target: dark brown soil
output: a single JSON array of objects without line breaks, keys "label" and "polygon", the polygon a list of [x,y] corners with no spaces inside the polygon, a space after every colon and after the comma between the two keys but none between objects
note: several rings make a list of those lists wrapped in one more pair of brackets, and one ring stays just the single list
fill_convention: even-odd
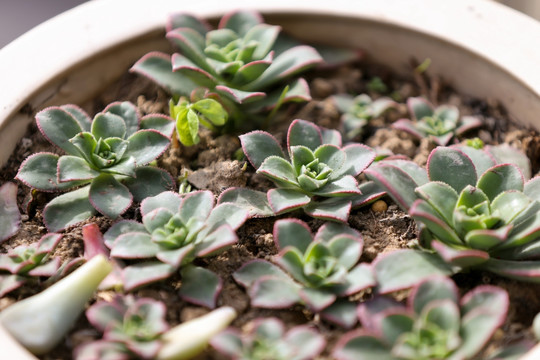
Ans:
[{"label": "dark brown soil", "polygon": [[[540,137],[537,132],[517,127],[508,119],[504,111],[495,101],[473,99],[458,95],[444,86],[444,81],[416,74],[415,81],[406,81],[396,78],[386,70],[356,63],[336,70],[313,72],[308,75],[314,100],[307,104],[293,106],[277,116],[269,130],[282,142],[290,121],[296,118],[310,120],[324,127],[338,128],[340,115],[328,96],[342,92],[357,94],[366,92],[376,98],[382,94],[367,91],[368,81],[377,74],[392,89],[392,96],[403,102],[406,97],[424,95],[436,103],[450,103],[459,107],[462,114],[481,115],[485,124],[480,130],[470,133],[470,137],[479,136],[485,143],[494,144],[506,142],[526,152],[532,161],[533,175],[538,172],[540,165]],[[212,260],[196,260],[221,276],[225,284],[217,304],[233,306],[239,314],[233,325],[241,328],[256,317],[276,316],[284,320],[288,327],[300,324],[312,324],[327,338],[328,346],[322,358],[328,358],[333,345],[345,331],[321,320],[300,306],[285,310],[273,310],[252,308],[244,289],[234,282],[231,274],[247,261],[257,258],[271,260],[276,251],[272,236],[272,229],[275,219],[251,219],[238,231],[239,243]],[[191,148],[172,146],[158,163],[177,178],[185,176],[195,189],[209,189],[217,196],[225,189],[232,186],[246,186],[260,190],[267,190],[273,184],[260,176],[244,161],[234,160],[234,154],[240,145],[238,138],[232,135],[213,136],[207,131],[203,131],[200,144]],[[380,253],[407,247],[417,236],[414,221],[388,199],[384,199],[388,209],[375,211],[369,207],[353,211],[349,220],[350,225],[361,232],[365,243],[362,261],[370,262]],[[529,329],[533,318],[540,310],[540,286],[515,282],[484,273],[467,273],[453,276],[463,293],[480,284],[494,284],[507,289],[511,298],[511,307],[507,320],[493,344],[504,344],[531,336]],[[427,156],[434,146],[428,140],[419,142],[407,134],[387,127],[392,122],[407,115],[404,105],[382,117],[372,121],[360,141],[370,146],[379,146],[410,157],[420,164],[425,164]],[[128,74],[99,98],[87,104],[80,104],[90,115],[100,111],[111,101],[128,100],[136,103],[143,114],[167,111],[167,95],[146,80]],[[134,292],[139,296],[151,297],[165,302],[168,308],[167,319],[171,326],[204,314],[209,310],[182,302],[177,295],[181,282],[179,275]],[[47,231],[42,223],[41,211],[51,194],[37,194],[35,204],[28,209],[20,207],[24,215],[23,227],[16,236],[0,245],[0,251],[5,252],[19,244],[35,242]],[[13,180],[19,165],[29,154],[40,151],[53,151],[33,124],[0,174],[0,184]],[[81,315],[76,327],[56,349],[41,359],[70,359],[73,348],[83,342],[100,336]],[[67,231],[55,253],[66,260],[83,255],[81,224]],[[0,300],[0,310],[14,302],[42,290],[45,285],[41,283],[17,290]],[[306,217],[302,212],[287,215],[301,218],[315,231],[323,222]],[[103,232],[112,224],[109,219],[99,216],[88,221],[97,223]],[[29,189],[20,183],[19,201],[22,205],[30,195]],[[96,299],[109,299],[114,294],[109,291],[98,292]],[[199,359],[218,359],[219,355],[209,350]],[[136,216],[137,211],[129,211],[125,217]],[[361,296],[367,299],[370,295],[368,290]]]}]

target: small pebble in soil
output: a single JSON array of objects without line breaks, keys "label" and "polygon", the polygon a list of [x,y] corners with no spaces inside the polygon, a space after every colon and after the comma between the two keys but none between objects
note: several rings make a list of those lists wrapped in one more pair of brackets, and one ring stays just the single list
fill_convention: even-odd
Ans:
[{"label": "small pebble in soil", "polygon": [[372,211],[376,212],[377,213],[382,213],[387,211],[388,207],[385,201],[381,200],[377,200],[379,201],[374,202],[371,207]]}]

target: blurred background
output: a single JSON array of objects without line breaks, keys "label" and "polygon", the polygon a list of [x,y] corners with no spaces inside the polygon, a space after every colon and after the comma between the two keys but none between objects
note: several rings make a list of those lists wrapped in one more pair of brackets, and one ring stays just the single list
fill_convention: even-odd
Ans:
[{"label": "blurred background", "polygon": [[[85,2],[89,0],[0,0],[0,49],[16,38],[40,23],[45,21],[58,14]],[[540,20],[540,0],[497,0],[500,2],[524,12],[535,18]],[[129,0],[126,0],[126,5],[129,6]],[[354,1],[367,1],[365,0],[351,0]],[[257,0],[260,1],[272,1],[270,0]]]}]

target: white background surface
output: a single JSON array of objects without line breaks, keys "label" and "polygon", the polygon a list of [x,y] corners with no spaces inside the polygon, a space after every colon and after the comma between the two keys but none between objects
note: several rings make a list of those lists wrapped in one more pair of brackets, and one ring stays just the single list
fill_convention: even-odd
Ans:
[{"label": "white background surface", "polygon": [[87,1],[88,0],[0,0],[0,49],[16,38],[40,23],[62,12]]}]

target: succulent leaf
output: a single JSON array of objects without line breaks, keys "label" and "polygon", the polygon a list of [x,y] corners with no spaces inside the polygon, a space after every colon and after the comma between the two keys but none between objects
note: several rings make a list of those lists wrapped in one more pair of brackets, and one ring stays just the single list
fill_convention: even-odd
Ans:
[{"label": "succulent leaf", "polygon": [[17,203],[17,185],[10,182],[8,182],[0,186],[0,242],[4,241],[14,235],[19,230],[21,217]]}]

